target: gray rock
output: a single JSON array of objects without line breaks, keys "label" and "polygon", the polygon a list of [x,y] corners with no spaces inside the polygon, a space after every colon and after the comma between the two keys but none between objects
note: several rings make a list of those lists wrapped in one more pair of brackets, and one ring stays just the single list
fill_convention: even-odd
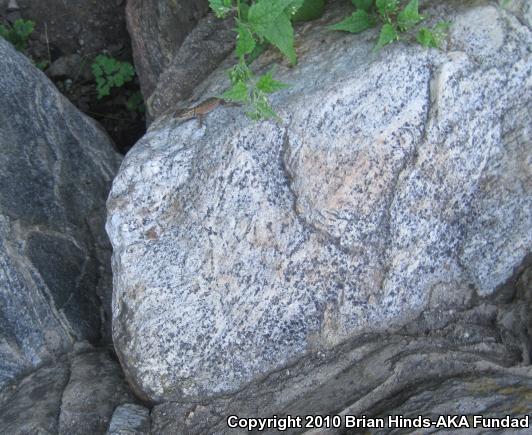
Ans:
[{"label": "gray rock", "polygon": [[95,350],[79,348],[82,353],[63,356],[50,365],[39,368],[33,373],[12,383],[0,392],[0,433],[13,435],[34,434],[96,435],[105,433],[115,407],[122,403],[135,400],[125,382],[119,365],[106,350]]},{"label": "gray rock", "polygon": [[[508,367],[523,361],[528,348],[516,334],[503,334],[509,324],[524,329],[528,321],[496,305],[502,289],[522,271],[532,247],[532,205],[530,123],[531,32],[520,15],[492,5],[462,6],[437,3],[425,13],[453,21],[446,51],[427,50],[412,44],[396,44],[374,53],[376,30],[356,36],[334,33],[318,25],[298,38],[299,65],[293,69],[279,67],[278,78],[292,86],[273,97],[284,123],[250,123],[237,108],[220,108],[209,115],[205,127],[160,118],[125,159],[109,197],[107,227],[114,249],[113,339],[128,378],[146,398],[162,403],[153,410],[154,433],[177,433],[193,428],[197,411],[203,416],[210,431],[225,433],[223,416],[230,412],[252,416],[282,413],[331,413],[363,400],[365,410],[415,385]],[[225,84],[221,70],[204,87],[204,95],[217,94]],[[260,58],[257,68],[266,70],[274,58],[270,53]]]},{"label": "gray rock", "polygon": [[93,77],[90,68],[90,63],[88,60],[84,59],[78,54],[73,54],[69,55],[63,56],[56,60],[47,68],[46,73],[50,78],[61,80],[62,79],[69,78],[79,82],[87,82],[93,79]]},{"label": "gray rock", "polygon": [[19,381],[0,390],[0,433],[13,435],[34,434],[55,434],[59,433],[58,417],[63,390],[68,382],[69,374],[68,362],[64,359],[57,362],[53,365],[41,368]]},{"label": "gray rock", "polygon": [[59,434],[69,435],[102,434],[106,432],[114,410],[117,405],[135,400],[123,378],[122,372],[118,361],[112,359],[111,353],[102,351],[81,354],[73,358],[72,363],[69,382],[63,393],[59,423]]},{"label": "gray rock", "polygon": [[114,412],[107,433],[109,435],[137,435],[150,434],[150,414],[148,409],[140,405],[128,403],[117,407]]},{"label": "gray rock", "polygon": [[157,84],[158,79],[168,65],[187,35],[199,20],[208,11],[208,0],[181,0],[177,1],[159,0],[152,2],[146,2],[142,0],[129,0],[126,6],[126,15],[128,30],[131,37],[136,70],[145,100],[152,94]]},{"label": "gray rock", "polygon": [[111,180],[121,160],[107,135],[91,120],[76,109],[61,95],[47,78],[9,44],[0,38],[0,171],[0,388],[16,376],[41,365],[72,348],[73,340],[97,341],[110,334],[110,246],[104,230],[105,201]]}]

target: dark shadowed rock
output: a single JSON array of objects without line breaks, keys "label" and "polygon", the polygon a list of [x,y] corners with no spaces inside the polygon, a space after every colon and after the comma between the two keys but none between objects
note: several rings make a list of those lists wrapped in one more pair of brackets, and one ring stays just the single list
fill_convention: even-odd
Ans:
[{"label": "dark shadowed rock", "polygon": [[82,345],[74,354],[63,356],[50,365],[39,368],[33,373],[7,386],[0,393],[0,433],[13,435],[34,434],[85,435],[105,434],[114,409],[117,405],[135,400],[123,378],[121,367],[106,349],[97,351]]},{"label": "dark shadowed rock", "polygon": [[73,107],[41,72],[0,37],[0,173],[0,388],[13,377],[40,365],[71,349],[73,341],[86,339],[94,342],[110,334],[110,304],[112,288],[110,280],[110,247],[104,231],[105,201],[112,178],[121,161],[107,135],[91,120]]},{"label": "dark shadowed rock", "polygon": [[0,393],[0,432],[4,434],[16,435],[29,434],[57,434],[59,430],[58,417],[61,405],[62,393],[69,380],[69,366],[67,360],[56,361],[54,365],[41,368],[30,375],[21,379],[16,383],[4,387]]},{"label": "dark shadowed rock", "polygon": [[106,432],[114,410],[117,405],[135,400],[124,380],[121,368],[116,359],[112,357],[110,352],[101,351],[80,354],[72,358],[69,382],[63,393],[59,419],[59,434],[67,435],[102,434]]},{"label": "dark shadowed rock", "polygon": [[198,23],[188,36],[158,79],[156,88],[146,101],[148,112],[152,119],[156,118],[163,113],[174,108],[192,95],[193,90],[209,76],[232,51],[235,43],[234,21],[233,17],[221,20],[210,14]]},{"label": "dark shadowed rock", "polygon": [[140,80],[142,92],[146,100],[152,94],[156,87],[160,76],[168,65],[186,37],[201,17],[208,11],[208,0],[181,0],[177,1],[163,0],[146,1],[142,0],[128,0],[126,8],[126,15],[128,27],[132,42],[136,70]]}]

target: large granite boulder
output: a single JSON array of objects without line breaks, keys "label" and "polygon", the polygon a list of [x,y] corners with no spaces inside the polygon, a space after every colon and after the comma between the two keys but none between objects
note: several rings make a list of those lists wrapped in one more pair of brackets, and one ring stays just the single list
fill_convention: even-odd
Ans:
[{"label": "large granite boulder", "polygon": [[[423,13],[452,21],[449,37],[442,52],[402,42],[374,53],[375,31],[355,36],[335,33],[320,25],[306,30],[298,39],[299,65],[294,69],[279,67],[277,77],[292,86],[273,97],[283,123],[251,123],[238,108],[220,108],[209,115],[203,129],[193,122],[179,124],[167,118],[158,119],[125,159],[109,197],[107,229],[114,249],[113,339],[128,379],[144,398],[161,403],[152,411],[154,433],[205,432],[225,433],[225,417],[230,412],[248,416],[337,412],[357,403],[366,410],[415,387],[430,389],[434,380],[493,373],[529,360],[528,314],[520,311],[514,283],[530,260],[532,241],[532,187],[530,113],[532,108],[529,10],[526,4],[506,10],[485,2],[474,6],[436,2]],[[226,85],[221,71],[214,75],[200,98],[218,93]],[[266,70],[277,56],[263,55],[256,68]],[[321,24],[340,18],[334,8]]]},{"label": "large granite boulder", "polygon": [[105,200],[113,177],[121,160],[108,137],[96,124],[73,107],[29,60],[0,37],[0,374],[0,389],[13,378],[45,363],[70,350],[75,340],[99,341],[110,338],[110,304],[112,289],[110,262],[110,246],[104,230]]}]

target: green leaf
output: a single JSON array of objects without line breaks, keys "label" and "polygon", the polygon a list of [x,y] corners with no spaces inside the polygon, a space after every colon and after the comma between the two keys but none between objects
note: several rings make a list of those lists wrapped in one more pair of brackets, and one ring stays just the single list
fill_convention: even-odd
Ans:
[{"label": "green leaf", "polygon": [[418,32],[416,38],[419,43],[423,46],[429,48],[429,47],[433,48],[437,48],[438,46],[435,36],[429,28],[423,27]]},{"label": "green leaf", "polygon": [[309,1],[307,0],[292,0],[289,5],[285,8],[285,12],[291,17],[295,15],[301,8],[306,1]]},{"label": "green leaf", "polygon": [[270,71],[260,77],[256,84],[257,89],[263,92],[268,93],[272,93],[285,88],[289,87],[289,85],[273,79],[272,72]]},{"label": "green leaf", "polygon": [[301,22],[314,20],[321,17],[323,14],[325,6],[325,0],[304,0],[302,6],[298,9],[296,13],[291,16],[292,22]]},{"label": "green leaf", "polygon": [[134,76],[135,72],[135,71],[132,65],[128,62],[117,62],[119,66],[119,70],[118,74],[122,76],[124,80],[124,82],[128,82],[132,80]]},{"label": "green leaf", "polygon": [[268,48],[270,44],[266,42],[262,43],[257,43],[254,49],[249,55],[246,60],[246,62],[248,65],[250,64],[262,54]]},{"label": "green leaf", "polygon": [[103,71],[100,65],[100,64],[95,62],[91,65],[91,69],[93,73],[93,75],[97,78],[103,75]]},{"label": "green leaf", "polygon": [[248,22],[252,27],[252,29],[256,34],[265,39],[275,46],[289,59],[292,64],[295,64],[297,60],[294,47],[294,35],[292,25],[288,15],[284,10],[293,3],[293,0],[261,0],[250,7],[248,15]]},{"label": "green leaf", "polygon": [[375,50],[379,50],[386,45],[394,41],[399,39],[398,33],[395,28],[392,24],[387,23],[382,26],[378,41]]},{"label": "green leaf", "polygon": [[245,113],[253,120],[258,120],[275,119],[279,121],[280,119],[273,109],[267,97],[263,92],[257,90],[253,92],[253,97],[251,105],[252,110]]},{"label": "green leaf", "polygon": [[363,11],[369,12],[372,8],[373,4],[373,0],[351,0],[354,6],[358,9],[365,10]]},{"label": "green leaf", "polygon": [[286,8],[291,4],[291,0],[270,0],[272,1],[264,0],[260,0],[252,5],[249,9],[247,18],[249,23],[257,33],[261,33],[275,21],[279,15],[283,14]]},{"label": "green leaf", "polygon": [[344,20],[329,27],[332,30],[345,31],[353,33],[359,33],[365,30],[374,26],[374,22],[365,10],[359,9],[350,16],[345,18]]},{"label": "green leaf", "polygon": [[266,29],[262,36],[281,51],[290,61],[293,65],[297,63],[297,58],[294,46],[294,34],[292,25],[289,17],[285,14],[279,16],[272,26]]},{"label": "green leaf", "polygon": [[13,28],[17,35],[22,39],[27,39],[31,34],[34,30],[35,24],[34,22],[30,20],[26,21],[22,19],[17,19],[14,24]]},{"label": "green leaf", "polygon": [[235,102],[244,102],[249,101],[249,95],[247,86],[244,82],[238,81],[240,82],[235,83],[232,87],[222,94],[221,97],[223,100]]},{"label": "green leaf", "polygon": [[411,0],[405,7],[397,16],[397,22],[398,26],[403,32],[408,30],[423,20],[424,17],[420,16],[418,11],[419,5],[419,0]]},{"label": "green leaf", "polygon": [[252,52],[256,46],[256,42],[251,32],[248,27],[244,24],[238,20],[237,25],[237,29],[236,54],[239,58],[244,56]]},{"label": "green leaf", "polygon": [[446,36],[450,23],[443,20],[431,29],[424,27],[419,30],[416,37],[417,41],[423,46],[429,48],[438,48],[443,40]]},{"label": "green leaf", "polygon": [[225,18],[227,15],[231,10],[232,4],[232,0],[209,0],[209,5],[211,9],[215,14],[217,18]]},{"label": "green leaf", "polygon": [[120,87],[124,85],[125,81],[124,76],[119,74],[118,74],[114,76],[114,84],[116,87]]},{"label": "green leaf", "polygon": [[228,75],[232,85],[236,84],[238,82],[244,82],[248,81],[251,77],[252,73],[245,61],[241,60],[238,64],[234,65],[228,72]]},{"label": "green leaf", "polygon": [[145,111],[143,96],[139,91],[132,93],[129,97],[126,103],[126,107],[129,111],[134,112],[139,112],[141,113]]},{"label": "green leaf", "polygon": [[398,0],[376,0],[376,3],[377,9],[382,17],[389,22],[390,18],[389,17],[397,12],[398,8],[399,5]]}]

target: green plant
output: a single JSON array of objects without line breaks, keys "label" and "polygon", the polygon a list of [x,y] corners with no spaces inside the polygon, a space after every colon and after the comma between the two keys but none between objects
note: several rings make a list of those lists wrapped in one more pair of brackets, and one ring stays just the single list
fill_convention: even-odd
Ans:
[{"label": "green plant", "polygon": [[[395,41],[399,40],[401,34],[412,30],[425,18],[419,14],[419,0],[410,0],[406,5],[399,0],[351,0],[356,9],[352,15],[329,27],[333,30],[345,31],[353,33],[359,33],[380,24],[382,24],[377,42],[375,48],[377,50]],[[424,27],[420,28],[417,33],[416,38],[419,43],[426,47],[438,47],[445,37],[448,29],[449,23],[441,22],[431,29]]]},{"label": "green plant", "polygon": [[113,87],[120,88],[126,83],[132,80],[135,74],[135,71],[132,65],[128,62],[121,62],[114,58],[104,55],[98,55],[91,66],[95,79],[98,93],[97,98],[100,99],[106,96],[110,95],[110,91]]},{"label": "green plant", "polygon": [[142,94],[138,91],[137,91],[130,94],[126,102],[126,108],[131,112],[136,112],[143,113],[145,110],[144,102]]},{"label": "green plant", "polygon": [[34,22],[30,20],[17,19],[12,26],[5,26],[0,24],[0,36],[8,41],[15,46],[16,49],[22,52],[26,50],[29,37],[34,30],[35,26]]},{"label": "green plant", "polygon": [[315,0],[260,0],[254,1],[236,0],[209,0],[210,7],[218,18],[225,18],[231,13],[235,13],[236,35],[236,46],[235,51],[239,62],[227,72],[232,86],[220,96],[225,100],[242,103],[246,106],[246,114],[253,120],[277,118],[276,114],[272,108],[268,98],[268,94],[289,86],[273,79],[273,74],[272,70],[262,75],[256,76],[248,65],[270,44],[276,47],[294,66],[297,62],[294,44],[294,33],[292,25],[292,20],[297,12],[301,12],[296,18],[301,19],[319,16],[323,11],[323,1],[319,2]]}]

